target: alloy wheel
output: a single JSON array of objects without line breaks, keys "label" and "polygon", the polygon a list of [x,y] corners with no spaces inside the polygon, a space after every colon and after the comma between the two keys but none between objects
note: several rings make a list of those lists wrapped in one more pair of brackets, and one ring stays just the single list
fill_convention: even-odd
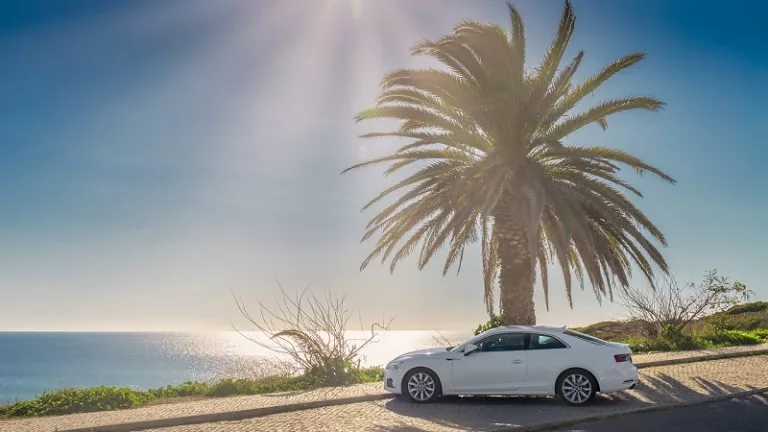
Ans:
[{"label": "alloy wheel", "polygon": [[411,376],[407,383],[407,389],[410,396],[415,400],[421,402],[429,400],[435,392],[436,387],[434,379],[428,374],[424,372],[417,372]]},{"label": "alloy wheel", "polygon": [[567,401],[573,404],[581,404],[589,400],[592,396],[593,390],[591,381],[584,375],[578,373],[574,373],[569,375],[564,379],[561,387],[562,395]]}]

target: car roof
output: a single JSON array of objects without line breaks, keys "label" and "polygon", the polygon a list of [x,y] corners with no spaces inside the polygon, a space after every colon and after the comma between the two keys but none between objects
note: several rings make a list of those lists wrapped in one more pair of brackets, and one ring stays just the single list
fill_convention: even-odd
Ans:
[{"label": "car roof", "polygon": [[562,333],[566,330],[565,326],[560,327],[537,325],[524,326],[522,325],[509,325],[503,326],[496,327],[485,332],[487,334],[491,334],[495,333],[512,331],[529,332],[541,332],[558,333]]}]

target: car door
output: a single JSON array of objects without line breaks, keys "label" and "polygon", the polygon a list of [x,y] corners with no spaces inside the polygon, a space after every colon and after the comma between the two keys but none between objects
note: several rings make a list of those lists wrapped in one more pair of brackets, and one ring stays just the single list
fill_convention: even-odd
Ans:
[{"label": "car door", "polygon": [[528,367],[526,373],[526,379],[520,390],[530,394],[553,394],[556,378],[564,369],[564,364],[566,364],[570,348],[561,340],[553,335],[532,333],[528,339],[527,350]]},{"label": "car door", "polygon": [[510,392],[519,388],[525,380],[527,363],[525,347],[527,343],[527,333],[500,333],[485,338],[477,343],[478,349],[466,355],[461,356],[452,362],[452,373],[454,389],[458,393],[470,393],[489,394]]}]

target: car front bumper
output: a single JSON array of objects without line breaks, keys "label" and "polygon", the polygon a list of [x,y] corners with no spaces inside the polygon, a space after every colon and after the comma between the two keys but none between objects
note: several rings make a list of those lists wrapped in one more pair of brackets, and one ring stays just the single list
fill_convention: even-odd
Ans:
[{"label": "car front bumper", "polygon": [[402,374],[399,370],[391,370],[385,369],[383,382],[384,388],[387,391],[394,394],[401,394],[401,390]]}]

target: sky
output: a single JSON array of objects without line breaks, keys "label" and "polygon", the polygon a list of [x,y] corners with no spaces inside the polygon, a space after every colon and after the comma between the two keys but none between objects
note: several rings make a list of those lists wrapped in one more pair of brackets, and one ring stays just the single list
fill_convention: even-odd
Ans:
[{"label": "sky", "polygon": [[[443,276],[439,261],[419,272],[414,258],[401,263],[394,274],[376,263],[361,272],[358,267],[373,244],[358,242],[371,212],[360,213],[361,205],[393,181],[375,169],[340,175],[344,167],[391,150],[400,142],[360,140],[359,134],[387,129],[387,124],[352,122],[355,114],[373,103],[382,74],[395,68],[430,66],[429,60],[409,56],[409,48],[422,39],[439,37],[463,17],[509,25],[502,0],[310,0],[274,1],[137,0],[129,1],[0,1],[0,330],[225,330],[235,326],[246,330],[231,293],[253,306],[256,298],[270,304],[279,298],[278,281],[290,294],[310,283],[317,294],[347,295],[347,306],[358,309],[365,323],[394,316],[393,329],[469,329],[485,319],[479,249],[470,248],[460,274]],[[623,113],[610,120],[607,132],[592,126],[574,137],[574,143],[607,145],[629,151],[668,171],[680,182],[673,187],[655,178],[628,176],[646,194],[639,204],[666,234],[670,246],[663,252],[678,280],[698,280],[708,268],[746,283],[760,299],[767,299],[768,203],[764,125],[768,124],[768,28],[763,25],[768,3],[758,0],[736,2],[643,0],[603,1],[573,0],[578,23],[566,58],[582,48],[586,53],[578,79],[630,52],[647,52],[647,60],[616,77],[591,98],[652,95],[668,103],[660,113]],[[549,312],[538,287],[535,296],[539,323],[577,325],[621,316],[616,304],[597,302],[589,287],[574,295],[574,309],[567,307],[561,276],[552,271]],[[529,60],[537,63],[557,28],[562,1],[515,1],[526,23]]]}]

